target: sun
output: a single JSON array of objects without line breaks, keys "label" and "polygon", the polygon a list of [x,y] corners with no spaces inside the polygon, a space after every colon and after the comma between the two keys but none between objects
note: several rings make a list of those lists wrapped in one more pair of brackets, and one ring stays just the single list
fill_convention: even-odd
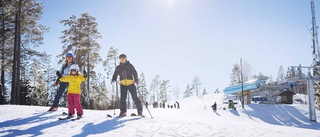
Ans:
[{"label": "sun", "polygon": [[168,0],[169,6],[173,6],[173,0]]}]

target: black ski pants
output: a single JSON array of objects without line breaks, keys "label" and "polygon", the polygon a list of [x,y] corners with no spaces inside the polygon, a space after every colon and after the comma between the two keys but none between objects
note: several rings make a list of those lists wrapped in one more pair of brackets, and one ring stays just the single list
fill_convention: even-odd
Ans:
[{"label": "black ski pants", "polygon": [[137,108],[138,113],[139,112],[141,111],[142,113],[142,105],[140,100],[137,95],[137,92],[135,84],[134,84],[127,86],[121,85],[120,88],[121,92],[120,105],[120,111],[122,112],[126,112],[127,108],[126,103],[127,95],[128,91],[127,93],[128,89],[134,102]]}]

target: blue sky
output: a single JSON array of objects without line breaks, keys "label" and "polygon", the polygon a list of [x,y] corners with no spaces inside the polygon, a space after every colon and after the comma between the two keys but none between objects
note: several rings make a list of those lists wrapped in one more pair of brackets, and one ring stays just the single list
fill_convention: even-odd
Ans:
[{"label": "blue sky", "polygon": [[[120,53],[126,53],[129,61],[135,66],[139,74],[144,72],[148,85],[157,74],[163,80],[170,80],[171,88],[179,87],[180,92],[184,92],[187,85],[191,83],[195,76],[199,77],[203,87],[209,92],[213,92],[217,87],[222,91],[230,82],[230,76],[233,64],[239,63],[241,58],[251,66],[252,74],[257,74],[261,72],[276,79],[280,65],[286,70],[288,66],[297,65],[310,66],[312,62],[311,47],[311,36],[306,27],[311,28],[311,16],[310,1],[306,0],[225,0],[90,0],[53,0],[36,0],[43,3],[44,7],[42,18],[39,23],[51,28],[50,32],[45,35],[44,44],[38,49],[54,56],[52,60],[54,68],[58,69],[61,66],[56,64],[55,56],[63,52],[60,38],[62,30],[66,29],[58,20],[67,19],[73,14],[80,18],[81,13],[87,12],[97,19],[98,29],[102,36],[98,41],[101,46],[101,56],[106,59],[105,54],[111,46],[118,48]],[[316,1],[316,19],[320,20],[319,3]],[[101,67],[96,70],[104,73]]]}]

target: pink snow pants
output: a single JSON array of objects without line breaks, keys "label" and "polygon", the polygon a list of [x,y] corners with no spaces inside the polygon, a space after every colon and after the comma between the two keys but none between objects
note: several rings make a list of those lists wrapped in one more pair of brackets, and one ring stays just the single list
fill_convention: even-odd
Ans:
[{"label": "pink snow pants", "polygon": [[80,94],[69,94],[67,95],[68,103],[68,114],[74,115],[75,114],[75,110],[77,111],[77,115],[83,115],[83,107],[81,106],[80,99],[81,98]]}]

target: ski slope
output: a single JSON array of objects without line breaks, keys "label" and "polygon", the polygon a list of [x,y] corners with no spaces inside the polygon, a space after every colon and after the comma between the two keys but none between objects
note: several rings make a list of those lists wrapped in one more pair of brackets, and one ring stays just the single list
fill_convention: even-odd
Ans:
[{"label": "ski slope", "polygon": [[[20,137],[37,136],[55,137],[58,136],[73,136],[77,137],[88,136],[119,137],[191,137],[199,136],[204,137],[261,137],[280,136],[284,137],[295,136],[316,137],[320,137],[320,123],[309,121],[308,105],[297,104],[289,105],[269,105],[255,104],[245,105],[245,109],[242,109],[240,104],[237,105],[237,110],[221,110],[223,94],[211,94],[200,97],[191,97],[186,99],[178,100],[180,104],[181,109],[156,108],[148,107],[153,117],[153,120],[146,109],[144,109],[145,118],[132,117],[128,116],[123,118],[108,118],[107,114],[114,116],[119,115],[119,109],[115,110],[116,115],[114,115],[114,110],[101,111],[95,110],[84,110],[84,118],[76,121],[64,120],[58,120],[59,117],[66,117],[61,113],[67,111],[67,108],[60,108],[55,112],[46,112],[49,107],[10,105],[4,105],[0,106],[0,136],[22,136]],[[216,100],[218,107],[217,113],[213,113],[211,106]],[[136,113],[136,110],[129,109],[127,114]],[[317,121],[320,121],[319,112],[317,111]]]}]

